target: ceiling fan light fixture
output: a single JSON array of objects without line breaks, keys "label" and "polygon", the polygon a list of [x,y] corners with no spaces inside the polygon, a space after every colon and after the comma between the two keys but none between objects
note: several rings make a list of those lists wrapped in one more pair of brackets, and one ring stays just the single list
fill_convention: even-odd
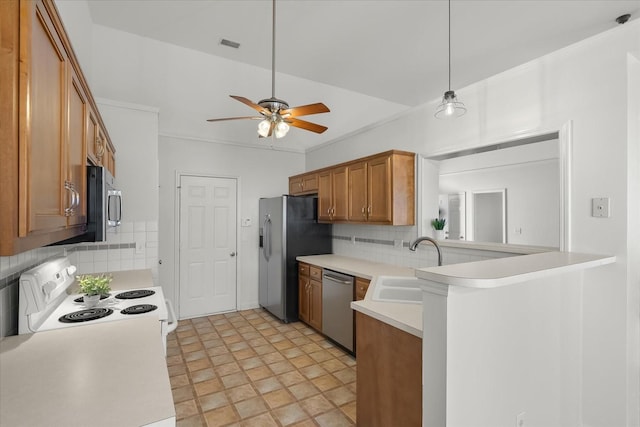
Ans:
[{"label": "ceiling fan light fixture", "polygon": [[263,119],[258,125],[258,131],[257,129],[258,134],[262,137],[266,137],[268,136],[271,125],[271,121],[268,119]]},{"label": "ceiling fan light fixture", "polygon": [[467,110],[463,102],[457,100],[457,97],[454,91],[449,90],[445,92],[443,98],[436,111],[435,117],[441,119],[459,117],[465,114]]},{"label": "ceiling fan light fixture", "polygon": [[280,121],[276,124],[274,133],[276,138],[281,138],[287,135],[288,131],[289,131],[290,127],[287,123],[283,121]]}]

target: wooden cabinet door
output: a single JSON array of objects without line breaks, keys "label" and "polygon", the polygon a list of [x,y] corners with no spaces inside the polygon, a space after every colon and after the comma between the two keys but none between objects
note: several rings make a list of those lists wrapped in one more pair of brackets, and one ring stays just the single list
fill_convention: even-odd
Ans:
[{"label": "wooden cabinet door", "polygon": [[66,227],[67,219],[64,213],[71,203],[71,193],[65,189],[66,172],[65,141],[67,62],[63,45],[42,2],[21,4],[23,18],[27,27],[31,25],[31,32],[26,31],[20,36],[30,40],[23,41],[32,48],[20,64],[22,74],[30,77],[21,81],[21,94],[28,100],[22,108],[28,109],[22,116],[28,119],[21,127],[20,132],[21,145],[26,148],[21,154],[20,163],[24,179],[20,186],[23,197],[20,204],[21,221],[19,235],[24,236],[34,233]]},{"label": "wooden cabinet door", "polygon": [[299,283],[299,319],[305,323],[309,323],[310,305],[310,280],[308,276],[300,276],[298,281]]},{"label": "wooden cabinet door", "polygon": [[346,221],[348,218],[348,201],[349,191],[348,170],[348,166],[342,166],[331,170],[331,184],[333,204],[332,211],[332,221]]},{"label": "wooden cabinet door", "polygon": [[367,291],[370,284],[370,280],[358,277],[356,277],[355,282],[355,293],[354,298],[356,301],[364,299]]},{"label": "wooden cabinet door", "polygon": [[69,79],[68,86],[69,90],[68,109],[67,168],[67,180],[72,189],[68,189],[76,196],[72,198],[71,208],[69,212],[68,221],[68,226],[80,225],[86,223],[86,161],[85,126],[87,111],[87,99],[73,67],[69,67]]},{"label": "wooden cabinet door", "polygon": [[367,174],[368,181],[367,190],[368,208],[367,206],[368,216],[368,221],[373,222],[384,222],[393,223],[392,208],[393,199],[392,190],[391,161],[391,156],[383,156],[368,161]]},{"label": "wooden cabinet door", "polygon": [[367,217],[367,209],[368,205],[367,200],[367,162],[359,162],[348,167],[349,190],[348,201],[348,221],[359,222],[366,221]]},{"label": "wooden cabinet door", "polygon": [[420,427],[422,423],[422,339],[356,311],[357,361],[356,385],[357,389],[356,406],[358,425],[367,426],[387,426]]},{"label": "wooden cabinet door", "polygon": [[86,136],[86,144],[87,158],[95,165],[102,165],[101,145],[101,136],[102,138],[99,122],[97,116],[94,110],[90,108],[87,113]]},{"label": "wooden cabinet door", "polygon": [[322,330],[322,282],[315,280],[310,280],[310,305],[309,320],[308,324],[314,328],[320,331]]},{"label": "wooden cabinet door", "polygon": [[318,174],[318,220],[327,222],[331,220],[332,196],[331,175],[329,170]]},{"label": "wooden cabinet door", "polygon": [[314,173],[315,174],[309,174],[305,175],[301,178],[301,182],[302,188],[304,193],[308,194],[312,193],[317,192],[318,188],[318,175]]},{"label": "wooden cabinet door", "polygon": [[112,176],[116,177],[115,160],[115,153],[110,144],[105,140],[104,144],[106,148],[105,149],[105,157],[103,161],[105,168],[110,172]]},{"label": "wooden cabinet door", "polygon": [[289,194],[292,195],[297,195],[301,193],[302,193],[302,180],[301,176],[296,178],[289,178]]}]

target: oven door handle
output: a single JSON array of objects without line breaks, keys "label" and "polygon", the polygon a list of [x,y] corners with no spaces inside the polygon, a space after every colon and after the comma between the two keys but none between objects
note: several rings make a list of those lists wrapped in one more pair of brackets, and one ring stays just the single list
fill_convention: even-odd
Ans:
[{"label": "oven door handle", "polygon": [[178,324],[178,320],[170,300],[166,299],[165,298],[165,302],[168,310],[169,317],[167,326],[168,326],[167,330],[167,334],[172,332],[177,328]]}]

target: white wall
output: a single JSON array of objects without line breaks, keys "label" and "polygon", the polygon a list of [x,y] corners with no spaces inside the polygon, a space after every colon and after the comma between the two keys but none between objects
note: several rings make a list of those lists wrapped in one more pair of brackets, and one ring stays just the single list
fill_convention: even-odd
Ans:
[{"label": "white wall", "polygon": [[[447,426],[481,427],[516,426],[516,416],[525,411],[525,426],[563,427],[580,426],[580,378],[581,374],[580,353],[581,309],[579,273],[500,288],[479,291],[475,290],[451,291],[448,298],[447,311]],[[608,426],[624,425],[611,422]]]},{"label": "white wall", "polygon": [[[506,199],[507,243],[553,247],[559,247],[559,169],[558,160],[551,160],[543,162],[525,163],[509,166],[478,169],[449,173],[440,175],[440,189],[445,194],[467,192],[467,214],[471,205],[470,200],[474,192],[506,189]],[[467,237],[471,238],[473,216],[466,215]],[[474,241],[483,241],[477,236],[473,236]],[[496,230],[501,237],[501,230]],[[520,229],[520,234],[515,230]]]},{"label": "white wall", "polygon": [[[266,144],[266,140],[258,140],[255,124],[239,121],[208,123],[206,119],[250,115],[253,111],[228,95],[242,95],[254,101],[268,97],[271,93],[271,70],[249,65],[105,27],[100,25],[93,25],[93,49],[100,55],[94,55],[92,90],[99,96],[122,101],[157,106],[161,110],[160,133],[172,136],[185,136],[224,142],[251,142],[257,145]],[[406,109],[406,107],[347,90],[283,74],[276,73],[276,96],[288,100],[293,106],[322,101],[331,108],[332,126],[321,136],[329,138],[340,127],[346,126],[356,128],[388,114]],[[317,141],[317,134],[293,128],[285,138],[268,142],[276,146],[302,151],[311,143]],[[323,125],[323,114],[313,120]]]},{"label": "white wall", "polygon": [[72,44],[72,47],[77,58],[83,73],[88,83],[92,88],[93,44],[93,25],[89,8],[88,2],[84,1],[55,0],[56,6],[63,21],[64,28]]},{"label": "white wall", "polygon": [[176,185],[176,173],[189,173],[234,177],[239,178],[238,205],[238,218],[250,218],[252,223],[251,227],[238,227],[238,309],[258,308],[258,198],[277,196],[288,193],[288,177],[304,170],[304,155],[300,153],[278,151],[267,149],[258,149],[183,138],[160,137],[160,257],[162,261],[160,275],[161,281],[169,296],[175,301],[175,294],[171,293],[170,288],[177,289],[175,249],[178,243],[176,239],[176,208],[178,204]]},{"label": "white wall", "polygon": [[[427,156],[509,140],[515,137],[558,131],[563,124],[571,121],[573,125],[571,221],[572,231],[571,246],[574,251],[617,255],[617,264],[584,272],[580,287],[569,287],[569,299],[581,301],[581,339],[576,342],[580,356],[576,363],[574,350],[554,349],[559,364],[578,363],[582,368],[580,378],[561,378],[543,367],[526,363],[518,364],[520,376],[500,376],[495,386],[504,392],[487,401],[486,420],[476,419],[471,411],[456,418],[458,425],[476,425],[483,422],[499,425],[500,413],[491,418],[490,409],[501,411],[509,394],[517,394],[524,389],[532,389],[543,378],[563,393],[562,400],[571,401],[580,382],[582,424],[592,426],[617,426],[640,424],[640,404],[637,398],[638,362],[628,355],[636,355],[639,341],[637,322],[638,260],[628,260],[628,254],[637,254],[640,236],[637,226],[629,228],[628,223],[638,218],[637,193],[628,193],[629,184],[637,190],[637,173],[629,168],[637,166],[637,101],[630,101],[638,91],[637,77],[633,85],[628,84],[628,51],[637,57],[640,50],[640,21],[634,21],[458,91],[468,110],[468,114],[454,121],[437,121],[433,116],[437,100],[385,124],[311,151],[307,154],[307,168],[311,169],[393,148],[415,151]],[[611,197],[611,218],[590,217],[590,200],[594,197]],[[487,362],[507,349],[499,345],[493,348],[482,348],[482,353],[464,356],[485,358]],[[566,290],[557,285],[548,291],[549,308],[558,298],[565,298]],[[538,425],[546,425],[563,417],[561,413],[550,414],[545,409]],[[536,395],[538,409],[549,398],[541,392]],[[635,105],[633,115],[629,114],[628,103]],[[464,396],[451,395],[452,404]],[[521,344],[526,346],[527,338],[523,335]],[[617,102],[609,102],[614,93]],[[556,319],[552,313],[547,321]],[[627,160],[630,153],[635,160]]]}]

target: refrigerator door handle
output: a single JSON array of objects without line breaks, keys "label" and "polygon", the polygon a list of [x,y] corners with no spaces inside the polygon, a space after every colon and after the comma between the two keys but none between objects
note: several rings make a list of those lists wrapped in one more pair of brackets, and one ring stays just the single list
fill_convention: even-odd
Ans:
[{"label": "refrigerator door handle", "polygon": [[264,234],[264,244],[263,253],[266,261],[269,261],[271,256],[271,221],[269,215],[265,215],[265,219],[263,224]]}]

